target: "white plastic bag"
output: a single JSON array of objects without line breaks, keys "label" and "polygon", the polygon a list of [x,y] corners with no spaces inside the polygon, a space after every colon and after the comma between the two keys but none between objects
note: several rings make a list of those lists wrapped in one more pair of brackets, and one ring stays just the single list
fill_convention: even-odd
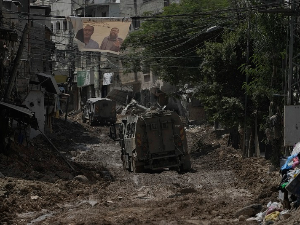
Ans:
[{"label": "white plastic bag", "polygon": [[298,155],[300,152],[300,142],[298,142],[294,147],[292,152],[291,155]]}]

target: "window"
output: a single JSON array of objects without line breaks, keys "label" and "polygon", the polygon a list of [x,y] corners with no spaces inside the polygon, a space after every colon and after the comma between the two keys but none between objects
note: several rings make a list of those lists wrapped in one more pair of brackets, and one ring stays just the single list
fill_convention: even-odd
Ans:
[{"label": "window", "polygon": [[161,123],[162,127],[162,129],[167,129],[168,127],[167,121]]},{"label": "window", "polygon": [[144,82],[150,82],[150,75],[148,74],[144,74]]},{"label": "window", "polygon": [[135,18],[134,18],[132,22],[133,26],[133,29],[139,29],[140,25],[140,20]]},{"label": "window", "polygon": [[150,65],[147,63],[146,63],[142,66],[142,70],[144,77],[144,82],[150,82]]},{"label": "window", "polygon": [[142,67],[142,70],[143,74],[150,74],[150,65],[149,64],[145,62]]},{"label": "window", "polygon": [[67,29],[67,21],[65,19],[63,22],[63,30],[66,31]]},{"label": "window", "polygon": [[[92,54],[91,52],[87,52],[86,57],[86,65],[91,65],[92,61],[91,62],[92,59],[91,53]],[[90,53],[90,54],[89,55],[89,53]]]},{"label": "window", "polygon": [[58,20],[56,23],[56,31],[60,31],[61,27],[60,29],[60,22]]},{"label": "window", "polygon": [[51,25],[51,30],[53,33],[54,26],[52,22]]},{"label": "window", "polygon": [[170,0],[164,0],[164,7],[165,7],[170,5]]},{"label": "window", "polygon": [[47,66],[46,61],[43,60],[43,72],[47,72]]},{"label": "window", "polygon": [[156,123],[152,123],[151,126],[151,130],[157,130],[158,128]]}]

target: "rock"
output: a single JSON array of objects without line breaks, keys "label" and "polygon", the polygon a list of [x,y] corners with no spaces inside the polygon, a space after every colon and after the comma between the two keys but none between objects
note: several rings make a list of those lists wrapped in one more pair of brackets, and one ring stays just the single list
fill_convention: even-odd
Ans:
[{"label": "rock", "polygon": [[89,181],[87,177],[83,175],[79,175],[75,177],[74,178],[74,179],[79,181],[83,183],[89,183]]},{"label": "rock", "polygon": [[240,215],[238,219],[240,221],[245,221],[246,219],[244,215]]},{"label": "rock", "polygon": [[98,202],[94,200],[90,200],[88,201],[89,203],[92,207],[98,204]]},{"label": "rock", "polygon": [[0,191],[0,197],[3,197],[7,195],[9,193],[6,191]]},{"label": "rock", "polygon": [[112,178],[110,173],[108,172],[110,171],[101,171],[101,174],[103,178],[107,180],[111,180]]},{"label": "rock", "polygon": [[279,216],[279,217],[281,220],[285,220],[289,218],[291,215],[290,213],[281,213]]},{"label": "rock", "polygon": [[198,191],[193,188],[184,188],[180,190],[180,193],[184,194],[191,193],[195,193]]},{"label": "rock", "polygon": [[254,216],[262,210],[262,205],[260,204],[252,204],[254,205],[247,206],[239,210],[235,213],[235,215],[237,218],[241,216],[242,215],[247,217],[251,217]]},{"label": "rock", "polygon": [[31,196],[31,197],[32,200],[36,200],[40,197],[38,196]]}]

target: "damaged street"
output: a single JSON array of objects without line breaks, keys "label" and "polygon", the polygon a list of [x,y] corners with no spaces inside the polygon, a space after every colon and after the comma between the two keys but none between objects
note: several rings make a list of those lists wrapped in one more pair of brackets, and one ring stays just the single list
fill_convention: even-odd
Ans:
[{"label": "damaged street", "polygon": [[[227,146],[228,134],[224,129],[216,130],[209,126],[192,126],[186,130],[191,155],[192,167],[190,172],[182,173],[169,169],[146,173],[133,173],[123,169],[120,153],[120,144],[109,137],[109,126],[91,126],[81,122],[81,114],[75,114],[65,121],[61,118],[53,121],[53,132],[47,135],[56,149],[43,137],[36,138],[26,146],[15,144],[12,150],[1,155],[0,162],[1,177],[0,188],[1,208],[0,212],[1,224],[258,224],[257,220],[245,221],[266,210],[268,202],[274,202],[279,201],[277,187],[280,182],[280,175],[277,170],[272,169],[271,164],[262,157],[243,158],[240,151]],[[289,213],[297,216],[297,211]]]},{"label": "damaged street", "polygon": [[300,61],[299,14],[300,2],[295,0],[258,0],[252,1],[202,0],[0,0],[0,225],[192,225],[300,225]]}]

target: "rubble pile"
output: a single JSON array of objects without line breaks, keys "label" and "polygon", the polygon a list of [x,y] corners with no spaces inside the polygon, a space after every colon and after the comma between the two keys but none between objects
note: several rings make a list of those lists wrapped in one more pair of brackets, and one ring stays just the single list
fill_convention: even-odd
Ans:
[{"label": "rubble pile", "polygon": [[[4,154],[0,154],[0,199],[3,204],[0,209],[0,223],[26,224],[39,219],[46,224],[50,224],[56,220],[66,225],[74,222],[74,218],[84,224],[93,224],[97,221],[103,224],[144,224],[171,223],[170,218],[178,224],[190,224],[189,220],[199,224],[203,221],[209,224],[242,224],[296,224],[300,222],[299,210],[290,198],[291,208],[287,209],[284,203],[284,193],[278,189],[283,177],[280,168],[273,168],[270,162],[262,157],[243,158],[240,150],[235,149],[227,145],[228,135],[226,130],[216,130],[210,126],[191,126],[185,130],[192,159],[192,171],[184,174],[179,174],[175,171],[169,171],[135,174],[123,171],[119,151],[119,143],[109,138],[109,127],[103,126],[92,126],[81,122],[80,112],[68,116],[67,122],[62,118],[54,120],[52,133],[47,133],[47,136],[59,151],[57,152],[49,142],[41,136],[31,141],[30,146],[16,144],[13,150]],[[140,190],[147,190],[146,197],[141,197]],[[76,172],[67,164],[64,158],[69,162]],[[130,220],[129,214],[134,216],[135,220]],[[288,170],[289,172],[296,171],[296,167]]]}]

